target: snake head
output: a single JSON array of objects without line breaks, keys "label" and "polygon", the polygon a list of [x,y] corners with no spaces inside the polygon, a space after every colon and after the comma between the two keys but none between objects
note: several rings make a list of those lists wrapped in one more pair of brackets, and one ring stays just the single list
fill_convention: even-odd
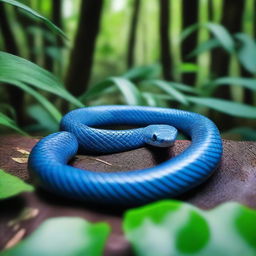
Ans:
[{"label": "snake head", "polygon": [[169,147],[173,145],[176,139],[178,132],[176,128],[172,126],[168,125],[150,125],[144,128],[144,135],[145,143],[149,144],[150,145],[158,147]]}]

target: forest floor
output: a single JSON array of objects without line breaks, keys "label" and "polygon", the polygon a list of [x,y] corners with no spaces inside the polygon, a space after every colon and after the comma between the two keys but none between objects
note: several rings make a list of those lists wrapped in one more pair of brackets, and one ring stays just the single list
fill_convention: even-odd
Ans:
[{"label": "forest floor", "polygon": [[[13,198],[3,201],[0,213],[0,249],[2,249],[15,238],[19,237],[17,232],[21,232],[20,239],[28,235],[32,232],[47,218],[61,216],[78,216],[92,222],[106,221],[111,225],[112,231],[107,243],[105,250],[105,255],[131,255],[131,249],[129,244],[125,239],[122,232],[121,221],[125,209],[105,207],[83,203],[59,197],[50,193],[40,190],[33,192],[27,192]],[[210,209],[226,201],[236,201],[255,209],[256,209],[256,142],[240,142],[223,140],[224,152],[220,166],[208,180],[203,184],[176,199],[188,202],[203,209]],[[89,169],[95,171],[111,172],[147,168],[158,164],[180,153],[189,145],[190,141],[176,141],[174,147],[166,149],[142,148],[126,152],[107,155],[93,156],[77,155],[70,164],[83,169]],[[9,173],[17,176],[29,183],[32,183],[28,173],[26,160],[20,150],[30,151],[34,145],[38,140],[34,138],[26,137],[16,135],[0,136],[0,168]],[[14,220],[20,220],[15,228],[7,224]],[[26,210],[29,215],[25,218],[18,218]],[[17,163],[17,159],[24,159],[23,163]]]}]

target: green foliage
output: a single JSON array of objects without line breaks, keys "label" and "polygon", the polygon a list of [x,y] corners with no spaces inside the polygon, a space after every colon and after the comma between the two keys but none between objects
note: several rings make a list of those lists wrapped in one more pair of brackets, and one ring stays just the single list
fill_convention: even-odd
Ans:
[{"label": "green foliage", "polygon": [[256,212],[236,203],[227,203],[209,211],[204,211],[185,203],[176,201],[161,201],[126,212],[123,227],[127,238],[132,245],[136,255],[150,256],[151,255],[199,255],[234,255],[256,255],[256,239],[254,230],[256,226]]},{"label": "green foliage", "polygon": [[0,112],[0,125],[7,127],[23,135],[26,135],[26,133],[19,128],[16,124],[15,121],[10,118],[3,113]]},{"label": "green foliage", "polygon": [[0,52],[0,82],[6,82],[11,83],[15,85],[20,82],[25,83],[36,88],[49,92],[58,96],[66,100],[71,103],[77,107],[81,107],[84,105],[68,92],[63,86],[59,79],[49,72],[40,67],[33,63],[24,59],[4,52]]},{"label": "green foliage", "polygon": [[[49,72],[40,67],[35,64],[24,59],[4,52],[0,52],[0,81],[9,85],[15,86],[21,89],[34,97],[45,109],[52,117],[56,123],[55,127],[60,120],[62,116],[59,110],[44,96],[33,88],[33,87],[44,91],[49,92],[62,98],[69,102],[77,107],[85,106],[81,102],[74,97],[65,89],[60,81],[53,75]],[[9,122],[8,122],[10,128],[15,126]]]},{"label": "green foliage", "polygon": [[[168,102],[178,102],[182,108],[187,108],[192,111],[193,106],[203,106],[229,115],[234,116],[253,119],[256,118],[256,107],[232,101],[210,97],[218,86],[227,85],[243,86],[244,87],[252,90],[256,90],[255,79],[245,78],[239,78],[225,77],[214,80],[209,84],[205,85],[206,89],[199,90],[193,87],[181,83],[171,82],[167,82],[163,80],[148,78],[147,72],[145,74],[145,69],[140,67],[138,70],[133,69],[133,71],[139,79],[136,87],[136,84],[124,78],[125,76],[109,78],[100,83],[92,87],[82,96],[81,100],[86,103],[93,104],[93,99],[97,99],[101,97],[105,97],[107,94],[120,91],[124,99],[123,103],[131,105],[147,105],[161,107],[168,107]],[[143,79],[143,75],[145,75],[145,79]],[[135,77],[131,77],[135,80]]]},{"label": "green foliage", "polygon": [[172,84],[162,80],[145,80],[143,84],[145,85],[158,87],[159,88],[163,91],[168,95],[172,96],[174,100],[175,100],[182,104],[187,105],[188,105],[188,102],[185,95],[177,89]]},{"label": "green foliage", "polygon": [[12,5],[18,8],[23,11],[28,15],[26,16],[31,16],[36,18],[40,20],[47,25],[50,29],[64,38],[66,38],[66,36],[64,32],[50,21],[50,20],[41,15],[37,12],[30,8],[28,6],[21,3],[17,1],[13,0],[0,0],[0,2],[1,2]]},{"label": "green foliage", "polygon": [[256,117],[256,107],[255,107],[248,105],[230,101],[215,98],[211,98],[191,97],[192,96],[188,97],[189,101],[195,103],[195,104],[205,106],[210,108],[221,112],[232,116],[255,119]]},{"label": "green foliage", "polygon": [[[38,123],[23,128],[28,131],[36,131],[49,132],[56,131],[64,109],[60,98],[68,102],[69,106],[66,110],[87,105],[112,104],[146,105],[161,107],[175,107],[191,111],[200,111],[207,116],[210,109],[229,115],[251,119],[255,118],[254,112],[256,108],[245,98],[244,88],[254,93],[256,89],[255,80],[256,68],[255,64],[256,50],[252,21],[253,17],[252,1],[246,1],[242,23],[242,33],[232,35],[227,28],[220,24],[223,17],[223,1],[211,1],[205,0],[199,1],[198,18],[197,22],[181,31],[183,18],[182,13],[185,3],[179,1],[170,5],[170,11],[177,14],[178,20],[171,16],[170,39],[170,50],[172,57],[172,69],[173,81],[164,81],[161,76],[161,64],[145,65],[147,63],[156,63],[159,58],[159,46],[155,34],[158,28],[155,21],[158,16],[157,3],[142,1],[136,35],[136,45],[133,59],[137,66],[125,72],[125,51],[129,27],[127,20],[131,18],[132,3],[105,3],[104,7],[100,31],[95,53],[95,64],[91,81],[100,81],[90,86],[79,99],[71,95],[64,87],[62,82],[52,74],[39,66],[43,66],[46,57],[50,57],[54,63],[53,72],[57,74],[64,74],[68,55],[71,49],[58,41],[52,31],[61,36],[65,38],[64,32],[49,20],[54,10],[52,4],[47,1],[40,3],[36,1],[30,3],[30,7],[13,0],[0,0],[2,2],[16,7],[27,16],[37,19],[26,31],[21,31],[24,25],[22,19],[17,18],[15,13],[7,10],[7,14],[11,14],[10,21],[17,40],[18,48],[27,48],[31,44],[23,45],[26,40],[34,40],[32,49],[27,49],[27,54],[20,56],[34,56],[34,60],[38,65],[22,58],[0,51],[0,82],[9,86],[15,86],[23,90],[26,94],[32,96],[25,99],[25,113]],[[211,70],[212,50],[217,48],[222,49],[225,56],[230,55],[230,64],[224,77],[215,77],[215,73]],[[65,14],[62,18],[65,30],[71,39],[74,33],[79,15],[79,3],[73,3],[68,15],[66,3],[64,3]],[[182,43],[193,33],[197,33],[198,43],[194,50],[187,56],[181,56]],[[11,113],[1,106],[0,124],[18,131],[22,132],[8,115]],[[223,86],[229,86],[232,95],[229,100],[214,97],[216,91],[224,90]],[[195,86],[184,84],[184,75],[191,72],[196,78]],[[240,67],[251,73],[251,77],[241,77]],[[5,88],[1,89],[1,98],[5,101],[8,94]],[[183,62],[188,58],[197,58],[196,62]],[[151,16],[150,20],[143,18],[146,14]],[[47,30],[41,23],[45,24],[53,31]],[[209,12],[209,4],[214,12]],[[256,103],[256,98],[252,101]]]},{"label": "green foliage", "polygon": [[256,56],[256,45],[255,40],[248,36],[248,35],[241,33],[239,33],[235,35],[235,37],[241,44],[241,45],[238,49],[238,57],[241,63],[247,71],[253,74],[256,74],[256,60],[255,62]]},{"label": "green foliage", "polygon": [[248,89],[254,91],[256,91],[256,79],[252,78],[234,77],[224,77],[213,80],[211,86],[212,86],[216,88],[220,86],[240,86]]},{"label": "green foliage", "polygon": [[12,248],[0,253],[1,256],[17,256],[15,255],[24,256],[32,255],[43,256],[76,256],[87,255],[98,256],[102,255],[105,243],[110,231],[109,225],[105,223],[100,223],[92,224],[78,217],[61,217],[59,218],[53,218],[45,221],[27,238]]},{"label": "green foliage", "polygon": [[254,141],[256,141],[256,130],[249,127],[237,127],[235,128],[234,128],[224,132],[223,135],[226,137],[231,135],[233,137],[234,134],[239,140]]},{"label": "green foliage", "polygon": [[9,198],[17,195],[23,192],[29,191],[33,191],[34,188],[32,186],[25,183],[20,179],[17,177],[7,173],[0,169],[0,198],[1,200]]},{"label": "green foliage", "polygon": [[[232,53],[234,50],[234,41],[231,35],[225,27],[221,25],[213,23],[205,23],[201,25],[197,24],[194,24],[190,26],[183,31],[181,35],[181,40],[183,40],[185,39],[200,28],[200,27],[208,30],[212,33],[214,37],[219,43],[219,45],[223,47],[227,52]],[[210,41],[211,43],[207,43],[211,45],[212,49],[214,47],[210,44],[215,44],[213,43],[214,41],[216,45],[216,41],[209,40],[209,41],[205,41],[201,44],[205,44],[205,43]],[[206,49],[204,50],[208,50],[210,49],[209,46],[204,48]],[[198,48],[200,46],[199,44]]]},{"label": "green foliage", "polygon": [[133,105],[142,105],[144,102],[142,97],[140,93],[136,87],[135,84],[130,81],[129,80],[122,77],[110,77],[94,86],[90,89],[83,95],[82,94],[81,99],[84,103],[91,99],[98,97],[106,93],[116,91],[114,90],[119,90],[123,97],[126,104]]}]

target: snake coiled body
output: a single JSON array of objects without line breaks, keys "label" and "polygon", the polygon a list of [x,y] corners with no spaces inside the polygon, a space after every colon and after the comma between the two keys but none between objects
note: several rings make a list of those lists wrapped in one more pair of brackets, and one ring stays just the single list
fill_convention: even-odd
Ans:
[{"label": "snake coiled body", "polygon": [[[174,197],[198,185],[207,179],[217,167],[222,155],[222,141],[218,130],[214,123],[204,116],[190,112],[172,109],[136,106],[98,106],[74,110],[64,116],[61,122],[61,130],[66,130],[46,136],[34,147],[30,155],[28,167],[41,186],[49,190],[72,198],[95,202],[125,205],[137,205],[164,198]],[[68,161],[77,153],[78,149],[106,153],[128,150],[140,146],[144,143],[142,138],[145,132],[142,128],[125,131],[116,131],[95,129],[94,127],[117,124],[132,125],[144,127],[154,124],[169,125],[174,127],[191,138],[192,143],[184,152],[173,158],[152,168],[123,172],[106,173],[80,169],[67,165]]]}]

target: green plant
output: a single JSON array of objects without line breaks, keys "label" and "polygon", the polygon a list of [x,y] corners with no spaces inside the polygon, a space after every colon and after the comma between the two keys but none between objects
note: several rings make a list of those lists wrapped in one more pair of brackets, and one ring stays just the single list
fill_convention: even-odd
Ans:
[{"label": "green plant", "polygon": [[136,255],[150,256],[151,255],[210,255],[255,255],[256,251],[256,239],[254,230],[256,225],[256,213],[255,211],[235,203],[227,203],[209,211],[204,211],[185,203],[170,200],[155,203],[126,212],[123,227],[127,238],[132,245]]},{"label": "green plant", "polygon": [[34,190],[33,186],[30,185],[25,183],[17,177],[9,174],[0,169],[0,198],[1,200],[15,196],[23,192],[29,191],[33,191]]},{"label": "green plant", "polygon": [[98,256],[102,255],[105,243],[110,231],[109,225],[105,223],[100,223],[92,224],[78,217],[60,217],[58,218],[52,218],[45,221],[28,237],[15,246],[0,253],[1,256],[14,256],[18,255],[21,256],[34,255],[43,256],[47,255],[52,256],[74,256],[89,255]]}]

